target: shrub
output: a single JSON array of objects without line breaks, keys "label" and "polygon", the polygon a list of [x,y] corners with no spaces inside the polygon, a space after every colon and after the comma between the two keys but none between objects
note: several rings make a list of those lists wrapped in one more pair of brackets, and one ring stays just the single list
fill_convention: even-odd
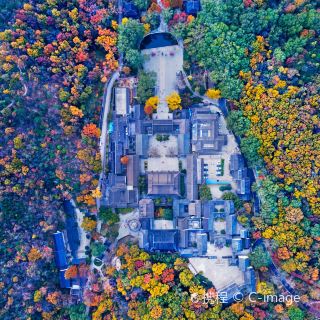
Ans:
[{"label": "shrub", "polygon": [[232,188],[230,184],[226,185],[224,185],[219,187],[219,190],[222,191],[230,191]]},{"label": "shrub", "polygon": [[120,221],[118,214],[114,213],[112,209],[108,207],[102,206],[100,209],[99,214],[99,218],[105,223],[112,225]]},{"label": "shrub", "polygon": [[102,243],[98,242],[95,242],[91,244],[91,251],[93,256],[97,256],[97,257],[101,256],[104,252],[105,251],[105,247]]},{"label": "shrub", "polygon": [[200,200],[212,200],[212,196],[210,188],[205,184],[202,184],[199,189],[200,196]]}]

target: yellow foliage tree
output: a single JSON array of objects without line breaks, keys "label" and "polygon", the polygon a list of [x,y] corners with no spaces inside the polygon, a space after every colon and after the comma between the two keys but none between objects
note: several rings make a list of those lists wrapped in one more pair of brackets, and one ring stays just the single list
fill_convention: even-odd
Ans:
[{"label": "yellow foliage tree", "polygon": [[164,263],[155,263],[154,265],[153,263],[152,270],[155,275],[156,275],[160,276],[165,269],[166,269],[167,265]]},{"label": "yellow foliage tree", "polygon": [[274,289],[272,285],[266,282],[261,281],[261,282],[258,283],[257,288],[257,293],[264,295],[270,295],[274,294]]},{"label": "yellow foliage tree", "polygon": [[157,305],[153,307],[150,312],[150,315],[152,319],[157,319],[161,318],[162,312],[162,308],[158,305]]},{"label": "yellow foliage tree", "polygon": [[245,308],[244,304],[239,302],[235,303],[230,306],[230,309],[235,315],[240,316],[244,314]]},{"label": "yellow foliage tree", "polygon": [[241,320],[255,320],[255,319],[250,313],[246,312],[244,314],[240,319]]},{"label": "yellow foliage tree", "polygon": [[84,115],[81,109],[80,109],[75,106],[70,106],[70,111],[73,116],[77,117],[82,118]]},{"label": "yellow foliage tree", "polygon": [[34,293],[34,302],[36,302],[36,303],[40,301],[42,297],[42,294],[40,290],[36,290]]},{"label": "yellow foliage tree", "polygon": [[155,96],[148,98],[145,104],[145,109],[148,108],[152,107],[153,110],[156,110],[158,106],[159,102],[159,98],[158,96]]},{"label": "yellow foliage tree", "polygon": [[92,197],[95,198],[101,198],[102,196],[102,192],[101,194],[100,188],[96,188],[96,189],[91,191],[92,193]]},{"label": "yellow foliage tree", "polygon": [[285,208],[286,214],[286,220],[291,223],[299,223],[304,217],[302,210],[299,208],[295,208],[290,206]]},{"label": "yellow foliage tree", "polygon": [[211,88],[207,90],[206,95],[208,98],[213,99],[217,99],[221,98],[221,91],[218,89]]},{"label": "yellow foliage tree", "polygon": [[97,223],[96,221],[91,219],[87,217],[86,216],[83,220],[83,221],[81,225],[82,228],[87,231],[93,231],[96,227]]},{"label": "yellow foliage tree", "polygon": [[58,300],[60,296],[59,292],[55,291],[56,292],[49,293],[46,298],[46,300],[50,303],[54,305],[57,305],[58,301]]},{"label": "yellow foliage tree", "polygon": [[183,270],[179,275],[179,278],[181,282],[184,286],[189,287],[193,284],[192,279],[193,279],[193,275],[191,271],[188,269]]},{"label": "yellow foliage tree", "polygon": [[173,92],[168,96],[166,97],[166,101],[168,104],[169,109],[172,111],[179,109],[181,110],[182,108],[181,103],[181,99],[178,93],[177,92]]}]

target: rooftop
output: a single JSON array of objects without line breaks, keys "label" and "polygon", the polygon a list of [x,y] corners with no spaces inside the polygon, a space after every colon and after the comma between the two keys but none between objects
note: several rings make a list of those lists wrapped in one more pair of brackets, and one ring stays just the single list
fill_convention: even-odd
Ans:
[{"label": "rooftop", "polygon": [[177,41],[171,33],[163,32],[159,33],[152,33],[146,36],[142,41],[140,45],[140,50],[155,48],[178,45]]},{"label": "rooftop", "polygon": [[178,172],[148,172],[148,194],[151,195],[179,195],[180,193],[180,187],[179,189],[180,182],[179,177],[180,179],[180,173]]},{"label": "rooftop", "polygon": [[150,250],[171,251],[177,251],[178,235],[178,231],[176,230],[150,230],[149,232],[149,236]]}]

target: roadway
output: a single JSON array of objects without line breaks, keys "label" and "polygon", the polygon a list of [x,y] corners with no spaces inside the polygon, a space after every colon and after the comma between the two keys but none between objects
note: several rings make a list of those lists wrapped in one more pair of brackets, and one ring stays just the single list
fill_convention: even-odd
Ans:
[{"label": "roadway", "polygon": [[101,162],[102,168],[102,174],[103,176],[105,172],[107,159],[106,154],[107,149],[108,131],[108,115],[110,111],[111,100],[112,94],[112,90],[115,83],[119,78],[120,76],[120,71],[115,71],[117,72],[113,73],[111,77],[104,87],[104,91],[102,107],[102,124],[101,126],[100,145]]}]

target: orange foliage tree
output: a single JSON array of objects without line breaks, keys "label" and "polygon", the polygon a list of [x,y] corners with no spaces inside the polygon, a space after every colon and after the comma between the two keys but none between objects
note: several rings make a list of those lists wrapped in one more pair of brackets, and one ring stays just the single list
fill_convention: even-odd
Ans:
[{"label": "orange foliage tree", "polygon": [[78,274],[78,267],[75,265],[70,266],[66,271],[65,274],[65,278],[68,279],[76,278]]},{"label": "orange foliage tree", "polygon": [[42,256],[40,251],[38,251],[40,250],[34,247],[32,247],[29,252],[27,256],[28,256],[28,260],[31,262],[34,262],[40,259],[41,259]]},{"label": "orange foliage tree", "polygon": [[151,115],[153,112],[154,111],[151,105],[145,105],[144,110],[144,111],[147,115]]},{"label": "orange foliage tree", "polygon": [[83,128],[82,133],[86,136],[95,138],[99,138],[100,136],[101,131],[100,130],[96,125],[97,124],[90,123],[88,124],[86,124]]},{"label": "orange foliage tree", "polygon": [[129,162],[129,158],[126,154],[125,156],[121,157],[120,161],[123,165],[127,165]]}]

